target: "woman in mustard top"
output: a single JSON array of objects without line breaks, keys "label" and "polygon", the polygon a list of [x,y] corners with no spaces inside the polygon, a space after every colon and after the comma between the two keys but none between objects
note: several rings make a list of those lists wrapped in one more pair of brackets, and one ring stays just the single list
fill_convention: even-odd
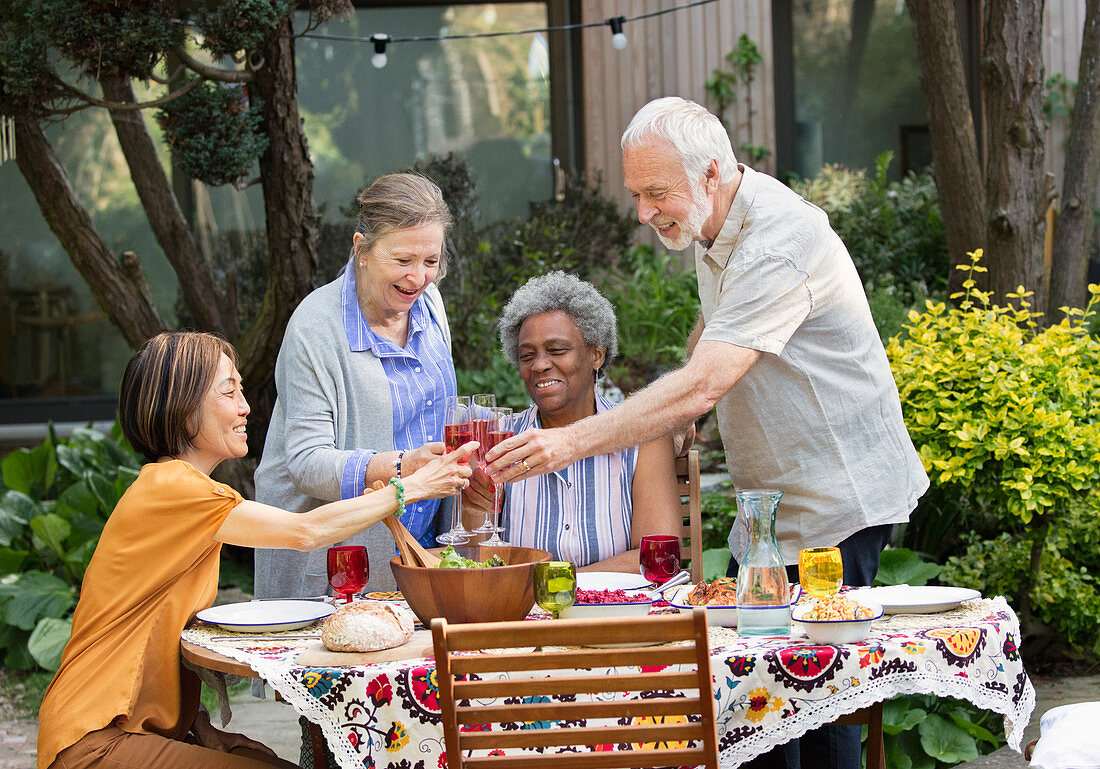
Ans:
[{"label": "woman in mustard top", "polygon": [[217,588],[221,544],[310,550],[343,540],[394,513],[403,494],[405,502],[454,495],[467,485],[470,468],[459,463],[478,446],[472,442],[382,489],[296,514],[242,498],[235,490],[209,477],[221,461],[246,455],[246,404],[232,346],[214,335],[178,331],[154,336],[128,363],[120,389],[120,420],[127,439],[149,461],[111,514],[87,570],[62,663],[45,695],[39,714],[38,769],[83,769],[92,767],[256,769],[293,766],[256,741],[215,729],[199,706],[199,681],[180,665],[179,634],[196,613],[212,604]]}]

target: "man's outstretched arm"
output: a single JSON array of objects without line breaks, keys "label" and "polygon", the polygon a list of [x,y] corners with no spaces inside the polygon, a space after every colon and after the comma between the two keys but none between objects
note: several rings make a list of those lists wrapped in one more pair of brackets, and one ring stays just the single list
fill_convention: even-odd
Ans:
[{"label": "man's outstretched arm", "polygon": [[496,482],[510,482],[522,477],[560,470],[585,457],[608,453],[627,447],[645,443],[672,432],[711,410],[726,392],[736,384],[760,357],[759,351],[723,342],[707,340],[699,342],[683,367],[664,376],[628,398],[617,407],[561,428],[526,431],[496,446],[487,455],[489,473],[495,475]]}]

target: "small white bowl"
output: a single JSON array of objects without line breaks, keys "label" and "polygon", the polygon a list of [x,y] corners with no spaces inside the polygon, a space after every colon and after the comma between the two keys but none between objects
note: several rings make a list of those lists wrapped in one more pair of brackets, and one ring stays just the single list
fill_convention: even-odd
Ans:
[{"label": "small white bowl", "polygon": [[803,628],[810,640],[816,643],[834,644],[855,643],[864,640],[869,634],[872,622],[883,616],[883,606],[867,602],[860,602],[863,606],[872,610],[873,617],[856,620],[816,620],[804,619],[805,615],[810,612],[817,602],[812,601],[794,608],[792,612],[792,620]]},{"label": "small white bowl", "polygon": [[[737,605],[709,605],[704,607],[706,611],[708,625],[735,628],[737,624]],[[670,596],[666,595],[669,604],[683,613],[690,613],[695,607],[687,602],[690,593],[696,585],[688,584],[675,589]]]},{"label": "small white bowl", "polygon": [[599,618],[610,617],[639,616],[648,614],[652,606],[652,600],[639,602],[607,603],[593,604],[580,604],[576,603],[558,612],[558,617],[565,619]]}]

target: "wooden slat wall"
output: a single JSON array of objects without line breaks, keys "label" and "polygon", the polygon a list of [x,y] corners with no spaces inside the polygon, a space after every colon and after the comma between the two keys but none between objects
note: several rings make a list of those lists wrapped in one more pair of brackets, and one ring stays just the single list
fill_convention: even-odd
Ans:
[{"label": "wooden slat wall", "polygon": [[[1085,15],[1085,0],[1047,0],[1044,10],[1044,23],[1047,34],[1044,38],[1043,50],[1045,73],[1044,80],[1060,73],[1069,80],[1077,82]],[[1057,188],[1060,192],[1063,179],[1065,157],[1062,147],[1068,136],[1068,122],[1065,117],[1054,120],[1047,136],[1047,151],[1046,170],[1055,174]]]},{"label": "wooden slat wall", "polygon": [[[724,55],[734,49],[742,32],[755,42],[764,58],[751,89],[753,113],[750,130],[741,98],[725,114],[728,123],[737,127],[733,134],[735,150],[745,140],[774,150],[773,54],[770,1],[718,0],[713,4],[667,13],[657,17],[627,23],[623,29],[630,43],[622,52],[612,47],[609,27],[585,29],[582,34],[584,135],[585,168],[592,177],[601,172],[605,193],[632,209],[631,197],[624,191],[619,141],[623,131],[638,108],[656,97],[676,95],[691,99],[713,110],[704,88],[714,68],[730,69]],[[582,22],[590,23],[621,15],[628,18],[684,5],[686,0],[581,0]],[[772,157],[758,167],[762,171],[774,172]]]}]

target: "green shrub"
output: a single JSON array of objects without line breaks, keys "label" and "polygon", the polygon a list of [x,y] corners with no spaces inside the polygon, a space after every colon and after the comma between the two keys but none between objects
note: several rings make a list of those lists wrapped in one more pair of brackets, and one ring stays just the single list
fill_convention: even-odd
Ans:
[{"label": "green shrub", "polygon": [[899,182],[887,182],[887,171],[893,158],[892,152],[876,157],[875,175],[870,178],[864,170],[852,171],[836,166],[826,165],[814,180],[791,183],[793,189],[825,210],[834,229],[845,243],[863,281],[881,287],[894,286],[901,302],[917,301],[925,291],[935,293],[945,285],[949,267],[949,261],[938,195],[931,173],[910,174]]},{"label": "green shrub", "polygon": [[905,695],[885,702],[883,706],[883,726],[886,760],[886,765],[900,769],[940,769],[976,759],[980,755],[990,753],[1004,743],[1003,719],[995,713],[982,710],[967,702],[933,695]]},{"label": "green shrub", "polygon": [[737,515],[736,501],[733,495],[734,488],[732,481],[724,481],[720,491],[706,491],[701,494],[702,526],[702,533],[703,549],[718,548],[724,548],[728,550],[728,537]]},{"label": "green shrub", "polygon": [[7,489],[0,501],[0,648],[6,666],[17,669],[44,668],[55,671],[69,634],[69,615],[76,602],[80,584],[105,522],[121,496],[137,476],[142,461],[124,441],[116,424],[109,436],[89,428],[76,430],[70,439],[58,440],[51,427],[50,437],[36,448],[15,450],[2,461],[3,481]]},{"label": "green shrub", "polygon": [[641,245],[625,251],[618,269],[607,271],[599,287],[615,308],[618,324],[619,356],[609,369],[609,378],[625,393],[633,392],[683,362],[687,339],[693,328],[699,313],[697,282],[693,272],[683,270],[671,256],[663,252],[657,254],[651,246]]},{"label": "green shrub", "polygon": [[[1100,613],[1082,617],[1080,607],[1097,606],[1097,586],[1092,579],[1082,579],[1080,569],[1095,566],[1096,523],[1100,504],[1100,343],[1087,329],[1100,292],[1100,286],[1089,286],[1092,297],[1086,310],[1074,309],[1060,323],[1042,328],[1028,301],[1029,292],[1009,293],[1010,306],[993,305],[988,294],[976,289],[972,273],[981,271],[981,251],[973,253],[959,308],[929,301],[924,313],[911,313],[907,340],[893,339],[887,349],[900,394],[907,426],[934,487],[912,517],[906,534],[932,530],[937,538],[923,541],[943,556],[958,552],[958,539],[950,534],[973,529],[975,553],[996,556],[998,566],[968,575],[982,591],[1015,595],[1026,637],[1031,630],[1032,609],[1052,623],[1058,633],[1077,646],[1093,646],[1100,638]],[[988,542],[1008,533],[1011,549]],[[961,576],[960,564],[955,563],[951,576]]]},{"label": "green shrub", "polygon": [[503,355],[498,348],[488,367],[477,370],[456,369],[458,391],[465,394],[484,393],[495,393],[498,406],[511,407],[516,414],[530,406],[530,398],[520,377],[516,366]]},{"label": "green shrub", "polygon": [[416,163],[410,170],[425,174],[439,185],[457,221],[451,239],[454,249],[447,278],[440,284],[455,342],[453,352],[456,369],[472,372],[499,371],[497,321],[501,310],[516,289],[532,277],[559,269],[590,280],[597,271],[614,266],[631,241],[637,224],[600,193],[598,181],[590,183],[578,176],[567,177],[562,197],[533,203],[528,217],[492,223],[482,228],[478,223],[477,190],[467,162],[459,156],[449,155]]}]

